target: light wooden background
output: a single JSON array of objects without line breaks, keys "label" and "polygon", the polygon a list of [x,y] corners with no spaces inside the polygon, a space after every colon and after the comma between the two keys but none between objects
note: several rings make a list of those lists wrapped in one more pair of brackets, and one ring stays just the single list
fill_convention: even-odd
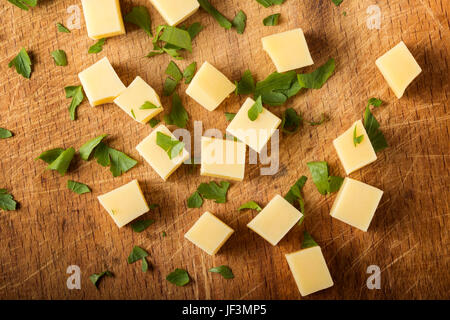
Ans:
[{"label": "light wooden background", "polygon": [[[324,111],[331,117],[330,121],[319,127],[304,126],[296,135],[280,137],[280,171],[274,176],[259,176],[260,165],[247,165],[244,183],[232,183],[226,205],[207,201],[201,209],[187,209],[186,200],[199,184],[211,180],[183,166],[165,183],[136,152],[135,146],[152,131],[150,126],[137,123],[112,103],[91,109],[86,100],[78,110],[78,121],[71,121],[67,110],[70,100],[64,97],[64,86],[79,84],[77,73],[107,55],[126,86],[139,74],[161,94],[169,55],[149,59],[143,56],[151,49],[151,39],[135,26],[126,24],[127,35],[108,39],[102,53],[91,55],[86,50],[94,42],[87,37],[83,16],[80,30],[72,30],[71,34],[57,33],[55,22],[67,23],[67,6],[82,4],[76,0],[42,0],[37,8],[24,12],[3,0],[0,9],[0,126],[14,131],[14,138],[0,141],[0,187],[7,187],[20,203],[20,210],[0,213],[0,298],[65,299],[301,299],[283,254],[299,250],[304,227],[313,235],[322,248],[335,284],[333,288],[311,295],[306,299],[354,299],[450,298],[449,228],[449,114],[448,109],[449,81],[449,2],[445,0],[346,1],[338,8],[329,0],[288,1],[283,5],[265,9],[254,0],[211,1],[217,8],[231,19],[240,8],[247,13],[248,23],[244,35],[224,30],[202,10],[189,19],[188,23],[199,21],[206,27],[194,42],[193,52],[177,65],[183,68],[193,61],[209,61],[235,81],[247,67],[260,81],[276,69],[261,47],[260,37],[298,27],[303,28],[315,65],[302,71],[311,71],[331,57],[337,61],[336,73],[321,90],[303,92],[283,106],[271,109],[280,116],[285,108],[292,107],[303,113],[306,119],[318,119]],[[320,196],[310,178],[305,188],[306,218],[303,225],[295,228],[274,248],[245,226],[256,213],[235,210],[245,201],[254,200],[264,206],[277,192],[284,195],[301,175],[309,176],[306,161],[327,160],[335,174],[345,175],[331,141],[360,118],[368,98],[373,96],[388,102],[374,112],[391,147],[379,154],[377,161],[350,176],[386,191],[368,232],[364,233],[330,217],[329,211],[336,195]],[[84,162],[77,158],[66,177],[45,170],[45,163],[32,160],[43,151],[57,147],[80,147],[85,141],[102,133],[112,134],[108,142],[139,161],[138,166],[117,179],[94,161]],[[148,202],[160,204],[161,208],[144,215],[157,221],[146,231],[138,235],[128,227],[119,230],[95,198],[135,178],[139,179]],[[402,39],[424,70],[398,101],[376,68],[374,60]],[[184,239],[183,235],[206,209],[212,212],[237,231],[215,257],[209,256]],[[190,115],[188,129],[193,130],[193,120],[202,120],[205,128],[217,128],[224,131],[227,125],[223,112],[236,112],[245,98],[232,96],[214,112],[208,112],[186,96],[184,83],[178,90]],[[6,66],[23,45],[31,52],[34,64],[31,80],[24,79]],[[139,264],[129,266],[125,260],[135,244],[150,252],[151,271],[142,274]],[[176,267],[188,269],[192,283],[182,289],[167,282],[164,277]],[[382,13],[381,30],[366,28],[367,6],[377,3]],[[82,272],[82,290],[67,290],[68,265],[79,265]],[[367,267],[373,263],[381,268],[381,290],[366,289]],[[135,5],[146,5],[151,13],[154,27],[164,22],[147,0],[121,1],[124,14]],[[91,194],[78,196],[65,188],[68,178],[86,183],[94,190]],[[106,268],[116,273],[114,279],[106,278],[96,290],[87,277]],[[222,264],[230,265],[236,277],[227,281],[206,270]],[[54,49],[64,49],[68,55],[68,67],[56,67],[50,55]],[[262,18],[281,11],[280,26],[263,27]],[[167,111],[171,108],[169,99],[162,98]]]}]

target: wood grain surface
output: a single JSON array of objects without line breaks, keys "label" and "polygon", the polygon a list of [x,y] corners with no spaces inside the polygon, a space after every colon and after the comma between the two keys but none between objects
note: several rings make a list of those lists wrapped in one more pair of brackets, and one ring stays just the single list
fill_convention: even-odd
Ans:
[{"label": "wood grain surface", "polygon": [[[446,0],[344,1],[340,7],[326,0],[288,1],[283,5],[265,9],[254,0],[210,1],[231,20],[240,8],[249,16],[244,35],[222,28],[202,9],[190,18],[187,23],[200,22],[206,27],[194,41],[193,52],[177,63],[182,69],[194,60],[199,64],[207,60],[233,80],[238,80],[245,69],[250,69],[259,81],[276,69],[262,48],[260,37],[298,27],[304,30],[315,65],[301,70],[308,73],[333,56],[337,61],[336,72],[322,89],[302,92],[283,106],[270,109],[279,116],[289,106],[303,113],[305,120],[318,119],[322,113],[329,114],[330,121],[320,126],[305,125],[296,135],[280,137],[280,169],[275,176],[260,176],[261,165],[247,165],[244,182],[231,184],[226,205],[208,201],[199,209],[187,209],[186,200],[201,182],[212,181],[183,165],[165,183],[138,154],[134,147],[151,132],[151,127],[137,123],[112,103],[91,109],[86,99],[78,110],[78,120],[71,122],[67,108],[71,101],[65,98],[64,86],[79,84],[78,73],[104,56],[109,58],[123,82],[128,85],[138,74],[161,94],[169,56],[144,57],[152,48],[150,37],[133,25],[126,24],[127,35],[108,39],[101,54],[88,54],[87,50],[94,42],[88,38],[82,15],[80,28],[69,34],[58,33],[55,24],[61,22],[65,24],[70,15],[66,9],[71,5],[82,6],[78,0],[42,0],[37,8],[25,12],[2,0],[0,7],[0,125],[14,132],[13,139],[0,140],[0,186],[9,189],[20,204],[18,211],[0,212],[0,299],[302,299],[283,255],[299,249],[304,229],[308,230],[321,246],[335,284],[332,288],[310,295],[304,299],[450,299],[449,138],[449,20],[450,2]],[[310,175],[305,163],[315,160],[327,160],[334,174],[345,175],[331,141],[360,118],[368,99],[374,96],[387,102],[374,112],[391,147],[379,153],[376,162],[349,176],[384,190],[383,197],[367,234],[330,217],[329,212],[336,195],[320,196],[310,178],[304,189],[306,218],[302,226],[295,226],[275,248],[245,226],[256,213],[236,211],[242,203],[253,199],[264,206],[275,194],[286,194],[292,184],[302,175]],[[66,177],[45,169],[45,163],[33,159],[43,151],[57,147],[80,147],[85,141],[103,133],[110,133],[107,143],[140,161],[136,167],[117,178],[94,161],[84,162],[77,156]],[[143,233],[134,233],[130,227],[118,228],[95,197],[132,180],[138,178],[149,203],[158,203],[160,208],[144,215],[157,221]],[[375,60],[400,41],[404,41],[423,70],[399,101],[395,97],[375,65]],[[184,234],[205,210],[211,211],[236,231],[216,256],[211,257],[183,238]],[[227,123],[223,112],[237,112],[245,97],[230,96],[215,112],[209,112],[188,97],[183,84],[177,89],[190,116],[188,128],[192,133],[194,120],[202,120],[204,129],[215,128],[225,131]],[[32,53],[33,73],[29,81],[6,66],[23,46]],[[135,244],[149,251],[152,270],[142,273],[139,264],[128,265],[126,259]],[[185,287],[176,287],[164,279],[175,268],[187,269],[193,281]],[[127,14],[134,5],[146,5],[156,26],[165,22],[147,0],[122,0],[122,12]],[[81,290],[68,290],[66,268],[78,264],[82,273]],[[378,265],[381,270],[381,290],[369,290],[366,286],[368,265]],[[381,8],[381,29],[369,29],[366,24],[368,6],[374,4]],[[83,182],[92,187],[92,193],[79,196],[66,188],[67,179]],[[230,265],[236,278],[228,281],[206,270],[222,264]],[[107,268],[115,273],[115,277],[104,279],[97,290],[87,277]],[[56,67],[49,52],[57,49],[66,50],[69,63],[67,67]],[[278,11],[282,14],[278,27],[262,26],[263,18]],[[170,111],[170,99],[162,97],[166,112]]]}]

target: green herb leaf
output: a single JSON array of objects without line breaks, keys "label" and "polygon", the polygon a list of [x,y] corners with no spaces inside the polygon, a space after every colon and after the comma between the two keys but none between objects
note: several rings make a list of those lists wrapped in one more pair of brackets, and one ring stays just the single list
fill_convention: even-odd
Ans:
[{"label": "green herb leaf", "polygon": [[42,160],[48,164],[49,164],[56,160],[64,151],[64,149],[60,148],[56,148],[44,152],[39,155],[35,160],[39,160],[38,159]]},{"label": "green herb leaf", "polygon": [[237,94],[244,95],[253,93],[255,90],[255,83],[252,75],[250,71],[251,70],[246,70],[243,75],[240,81],[239,82],[235,82],[236,86],[236,90],[235,93]]},{"label": "green herb leaf", "polygon": [[246,26],[247,15],[246,17],[246,15],[241,9],[236,15],[232,22],[233,27],[235,27],[238,34],[243,34]]},{"label": "green herb leaf", "polygon": [[24,77],[28,79],[30,79],[31,74],[32,70],[31,69],[31,64],[32,66],[31,60],[25,48],[22,48],[18,54],[14,59],[9,62],[8,66],[10,69],[13,65],[18,73]]},{"label": "green herb leaf", "polygon": [[262,103],[272,106],[278,106],[283,104],[289,98],[295,95],[301,89],[299,84],[297,80],[297,75],[295,71],[290,71],[285,73],[281,73],[275,72],[269,75],[265,80],[257,82],[255,87],[254,94],[255,97],[262,96]]},{"label": "green herb leaf", "polygon": [[148,262],[146,258],[142,258],[142,262],[141,269],[143,273],[144,271],[144,273],[148,271],[149,266]]},{"label": "green herb leaf", "polygon": [[189,275],[187,271],[183,269],[176,268],[175,270],[168,275],[167,274],[166,280],[173,284],[177,286],[183,286],[187,285],[190,281],[190,279]]},{"label": "green herb leaf", "polygon": [[159,207],[159,204],[150,204],[149,207],[151,209],[155,209]]},{"label": "green herb leaf", "polygon": [[334,176],[329,176],[329,170],[327,162],[323,161],[318,162],[308,162],[307,165],[311,173],[313,181],[315,184],[319,192],[323,195],[329,194],[338,191],[343,181],[343,178]]},{"label": "green herb leaf", "polygon": [[199,192],[197,191],[196,191],[188,198],[187,203],[188,208],[199,208],[202,206],[203,202],[203,200]]},{"label": "green herb leaf", "polygon": [[64,176],[68,169],[73,158],[75,154],[75,149],[71,147],[65,150],[52,162],[48,165],[47,169],[50,170],[56,170],[62,176]]},{"label": "green herb leaf", "polygon": [[239,211],[247,209],[257,210],[255,211],[259,212],[263,209],[254,201],[249,201],[245,203],[238,208]]},{"label": "green herb leaf", "polygon": [[166,78],[165,83],[164,81],[163,92],[164,96],[171,96],[175,91],[176,87],[178,83],[177,81],[171,78]]},{"label": "green herb leaf", "polygon": [[97,146],[98,147],[95,147],[94,157],[97,161],[97,163],[104,167],[106,167],[110,165],[111,163],[109,153],[109,148],[105,143],[101,142],[99,142]]},{"label": "green herb leaf", "polygon": [[187,31],[189,34],[191,38],[191,41],[202,31],[204,27],[198,22],[196,22],[192,24],[187,28]]},{"label": "green herb leaf", "polygon": [[152,225],[155,221],[151,219],[147,219],[145,220],[139,220],[132,223],[131,226],[134,232],[140,233],[147,229],[150,225]]},{"label": "green herb leaf", "polygon": [[68,180],[67,185],[68,189],[73,191],[78,194],[90,193],[91,191],[89,187],[85,184],[78,182],[70,180]]},{"label": "green herb leaf", "polygon": [[61,23],[57,23],[56,26],[57,26],[57,30],[60,32],[65,33],[71,33],[71,31],[62,24]]},{"label": "green herb leaf", "polygon": [[207,271],[214,273],[217,273],[223,276],[223,278],[228,279],[233,279],[234,277],[234,275],[229,267],[225,265],[220,265],[222,266],[212,268]]},{"label": "green herb leaf", "polygon": [[261,112],[263,111],[262,100],[261,96],[260,95],[252,106],[248,111],[248,116],[251,121],[255,121],[258,117]]},{"label": "green herb leaf", "polygon": [[162,237],[166,237],[167,235],[167,234],[164,230],[162,233]]},{"label": "green herb leaf", "polygon": [[236,114],[237,113],[231,113],[225,112],[225,116],[227,121],[231,121],[235,118]]},{"label": "green herb leaf", "polygon": [[201,183],[197,190],[203,198],[213,200],[217,203],[224,203],[226,202],[226,198],[227,192],[230,186],[230,183],[226,181],[221,181],[219,185],[215,182],[213,181],[208,184],[209,183]]},{"label": "green herb leaf", "polygon": [[356,132],[357,126],[356,124],[353,132],[353,142],[355,147],[363,141],[364,135],[357,136],[357,130]]},{"label": "green herb leaf", "polygon": [[263,19],[263,25],[266,26],[274,26],[278,25],[280,15],[282,14],[278,13],[276,14],[274,14],[270,15]]},{"label": "green herb leaf", "polygon": [[18,7],[21,9],[28,11],[29,9],[29,7],[27,6],[34,7],[37,5],[38,1],[39,0],[8,0],[9,2]]},{"label": "green herb leaf", "polygon": [[52,51],[51,54],[57,66],[67,66],[67,58],[66,54],[64,50],[54,50],[56,51]]},{"label": "green herb leaf", "polygon": [[333,3],[337,6],[338,6],[344,1],[342,0],[332,0]]},{"label": "green herb leaf", "polygon": [[364,119],[363,123],[367,133],[370,141],[373,147],[375,152],[378,152],[388,147],[387,142],[383,134],[379,129],[380,125],[371,112],[369,106],[367,106],[364,113]]},{"label": "green herb leaf", "polygon": [[0,189],[0,209],[7,211],[11,211],[16,210],[17,206],[17,202],[14,200],[12,195],[8,193],[6,189]]},{"label": "green herb leaf", "polygon": [[[297,180],[295,184],[291,187],[289,191],[284,198],[291,204],[295,207],[295,202],[298,201],[299,206],[301,214],[305,214],[304,205],[304,200],[302,194],[302,189],[304,186],[307,180],[307,176],[302,176],[301,178]],[[301,224],[302,220],[298,223]]]},{"label": "green herb leaf", "polygon": [[304,249],[312,247],[318,246],[318,245],[312,237],[307,231],[304,231],[304,237],[301,246],[302,249]]},{"label": "green herb leaf", "polygon": [[120,175],[126,172],[136,165],[137,161],[131,158],[124,153],[112,148],[108,146],[101,141],[95,149],[94,156],[99,164],[105,167],[110,165],[110,170],[115,178]]},{"label": "green herb leaf", "polygon": [[303,122],[303,119],[301,115],[297,114],[297,112],[292,108],[287,108],[283,114],[282,118],[281,129],[284,133],[288,134],[292,134],[298,131],[298,130]]},{"label": "green herb leaf", "polygon": [[185,128],[188,120],[189,118],[188,114],[183,106],[180,98],[178,94],[175,92],[172,97],[172,107],[171,111],[168,115],[164,116],[164,120],[167,124],[171,125],[175,125],[181,128]]},{"label": "green herb leaf", "polygon": [[369,99],[368,102],[367,106],[371,106],[378,107],[382,105],[383,101],[380,99],[372,97],[372,98]]},{"label": "green herb leaf", "polygon": [[144,104],[138,109],[144,110],[151,109],[155,109],[160,108],[149,101],[145,101]]},{"label": "green herb leaf", "polygon": [[161,132],[157,132],[157,137],[156,141],[157,145],[161,147],[168,155],[170,160],[178,156],[182,151],[185,145],[184,143],[165,134]]},{"label": "green herb leaf", "polygon": [[97,146],[107,135],[108,134],[103,134],[88,141],[80,147],[79,152],[82,159],[86,161],[88,160],[92,152]]},{"label": "green herb leaf", "polygon": [[283,4],[285,0],[255,0],[259,3],[266,8],[267,8],[274,5],[279,5]]},{"label": "green herb leaf", "polygon": [[4,128],[1,128],[0,126],[0,139],[4,139],[9,138],[13,136],[12,132]]},{"label": "green herb leaf", "polygon": [[208,0],[198,0],[199,3],[202,8],[211,15],[212,15],[215,20],[224,28],[227,29],[231,29],[232,25],[232,23],[225,17],[214,7],[212,6]]},{"label": "green herb leaf", "polygon": [[101,39],[97,41],[99,42],[97,42],[88,49],[88,53],[92,54],[93,53],[98,53],[102,51],[103,50],[103,46],[105,43],[106,39],[104,38]]},{"label": "green herb leaf", "polygon": [[134,246],[132,251],[129,256],[127,260],[129,265],[130,264],[135,263],[135,262],[140,260],[148,256],[148,254],[145,250],[138,246]]},{"label": "green herb leaf", "polygon": [[152,118],[151,120],[150,118],[149,125],[153,128],[158,124],[160,123],[160,120],[155,118]]},{"label": "green herb leaf", "polygon": [[105,276],[112,277],[113,277],[113,273],[107,270],[97,274],[91,274],[93,275],[89,276],[89,280],[98,288],[98,284],[99,280]]},{"label": "green herb leaf", "polygon": [[167,68],[166,67],[165,73],[168,75],[178,83],[178,82],[182,80],[183,76],[182,72],[180,70],[176,64],[172,61],[170,61]]},{"label": "green herb leaf", "polygon": [[132,9],[124,18],[125,21],[136,25],[144,30],[149,36],[153,36],[151,30],[151,20],[150,16],[146,7],[142,6],[137,6],[132,8]]},{"label": "green herb leaf", "polygon": [[163,41],[174,46],[188,50],[190,52],[192,52],[192,47],[190,34],[185,30],[176,27],[168,26],[164,26],[162,33],[159,37],[159,40]]},{"label": "green herb leaf", "polygon": [[320,89],[325,83],[333,73],[335,69],[335,60],[331,57],[325,64],[319,67],[311,73],[305,74],[297,74],[299,84],[301,88],[316,89]]},{"label": "green herb leaf", "polygon": [[329,117],[324,113],[322,113],[321,118],[319,121],[309,121],[309,123],[311,126],[315,126],[320,125],[328,121],[329,121]]},{"label": "green herb leaf", "polygon": [[191,64],[187,66],[183,73],[183,77],[185,78],[185,84],[189,84],[192,80],[195,74],[197,66],[196,62],[192,62]]},{"label": "green herb leaf", "polygon": [[66,98],[72,98],[71,105],[70,103],[69,110],[71,120],[75,120],[76,118],[76,113],[77,107],[81,104],[84,99],[84,96],[82,86],[67,86],[69,87],[65,87]]}]

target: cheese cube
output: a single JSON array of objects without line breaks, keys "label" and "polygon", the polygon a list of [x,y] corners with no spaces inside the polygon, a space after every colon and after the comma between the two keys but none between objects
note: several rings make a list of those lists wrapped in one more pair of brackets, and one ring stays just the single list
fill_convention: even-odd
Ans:
[{"label": "cheese cube", "polygon": [[[345,170],[347,175],[375,161],[377,158],[376,154],[365,129],[361,120],[358,120],[345,132],[333,141],[333,144],[336,150],[340,160]],[[353,141],[355,127],[356,125],[356,137],[363,136],[361,143],[355,145]]]},{"label": "cheese cube", "polygon": [[383,194],[383,191],[362,182],[346,177],[337,195],[330,212],[331,216],[344,222],[363,231],[367,231],[368,228]]},{"label": "cheese cube", "polygon": [[305,296],[310,294],[333,286],[333,281],[330,274],[325,260],[320,247],[317,246],[304,249],[285,255],[289,266],[301,295]]},{"label": "cheese cube", "polygon": [[111,102],[126,89],[126,88],[114,70],[107,57],[105,57],[78,74],[78,76],[91,106],[95,106]]},{"label": "cheese cube", "polygon": [[189,230],[185,235],[186,240],[187,239],[210,255],[215,255],[232,234],[235,231],[219,219],[209,212],[205,212]]},{"label": "cheese cube", "polygon": [[302,29],[298,28],[292,30],[268,36],[262,38],[263,49],[267,52],[275,65],[278,72],[284,72],[300,68],[311,65],[314,63],[310,54]]},{"label": "cheese cube", "polygon": [[150,210],[145,199],[137,180],[134,180],[124,185],[105,194],[98,196],[98,200],[110,215],[119,228],[122,227]]},{"label": "cheese cube", "polygon": [[281,240],[298,221],[302,218],[303,214],[282,197],[280,195],[276,195],[256,217],[247,224],[248,227],[257,233],[274,246]]},{"label": "cheese cube", "polygon": [[422,70],[402,40],[400,43],[376,60],[376,65],[393,91],[397,98],[401,98],[409,84],[420,74]]},{"label": "cheese cube", "polygon": [[225,140],[206,137],[202,137],[201,142],[201,175],[233,180],[242,181],[244,177],[246,154],[246,145],[241,142],[230,140]]},{"label": "cheese cube", "polygon": [[150,135],[146,137],[143,141],[138,144],[136,148],[140,154],[161,177],[163,180],[167,180],[168,177],[185,161],[189,158],[189,153],[183,148],[179,155],[170,159],[166,151],[160,147],[157,143],[157,132],[160,132],[173,138],[176,139],[169,129],[163,125],[160,125],[152,131]]},{"label": "cheese cube", "polygon": [[186,94],[192,98],[206,109],[210,111],[214,110],[235,90],[236,86],[223,74],[212,65],[205,61],[197,72],[186,90]]},{"label": "cheese cube", "polygon": [[281,119],[273,114],[265,108],[264,108],[255,121],[251,121],[248,116],[248,110],[252,107],[255,102],[252,98],[247,98],[247,99],[234,118],[227,127],[226,131],[246,144],[258,153],[262,150],[281,122]]},{"label": "cheese cube", "polygon": [[[151,119],[163,111],[159,97],[153,88],[146,83],[143,79],[138,76],[114,101],[119,107],[137,121],[145,124]],[[148,101],[159,108],[147,109],[140,109],[143,104]]]},{"label": "cheese cube", "polygon": [[122,17],[119,0],[81,0],[87,28],[88,36],[93,39],[97,40],[118,35],[125,34],[125,30]]},{"label": "cheese cube", "polygon": [[174,26],[180,23],[185,20],[197,11],[199,7],[199,4],[197,0],[149,0],[152,4],[170,26]]}]

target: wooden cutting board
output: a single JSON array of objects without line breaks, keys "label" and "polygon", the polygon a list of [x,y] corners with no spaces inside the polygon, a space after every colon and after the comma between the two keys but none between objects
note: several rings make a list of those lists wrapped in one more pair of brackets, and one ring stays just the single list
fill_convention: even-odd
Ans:
[{"label": "wooden cutting board", "polygon": [[[189,18],[188,23],[200,22],[206,27],[194,41],[193,52],[177,63],[182,69],[194,60],[199,64],[207,60],[233,80],[238,80],[245,69],[250,69],[259,81],[276,69],[262,48],[260,37],[298,27],[303,28],[315,65],[301,71],[309,72],[333,56],[337,63],[336,72],[322,89],[302,92],[283,106],[270,109],[279,116],[288,107],[293,107],[308,120],[318,120],[322,113],[329,114],[330,121],[320,126],[305,125],[297,134],[280,138],[280,170],[273,176],[260,176],[261,165],[247,165],[244,182],[231,184],[226,205],[207,201],[201,209],[187,209],[186,200],[199,184],[212,180],[183,165],[165,183],[138,154],[134,147],[151,132],[150,126],[137,123],[112,103],[91,109],[86,100],[78,110],[78,119],[71,122],[67,109],[71,100],[65,98],[63,87],[79,84],[77,73],[107,55],[126,86],[139,74],[161,94],[169,56],[145,57],[152,47],[150,38],[135,26],[126,24],[127,35],[108,39],[101,54],[87,54],[88,47],[94,43],[88,38],[82,13],[81,27],[70,34],[58,33],[54,24],[71,20],[70,6],[81,8],[81,2],[76,0],[45,1],[26,13],[3,0],[0,9],[0,126],[14,131],[14,138],[0,141],[0,186],[9,189],[20,204],[18,211],[0,212],[0,299],[302,299],[283,255],[299,249],[304,228],[310,232],[322,248],[335,284],[330,289],[311,295],[307,299],[359,299],[449,298],[450,281],[449,228],[449,79],[449,2],[444,0],[344,1],[339,8],[330,1],[305,1],[287,0],[284,5],[265,9],[254,0],[211,1],[222,13],[232,19],[240,8],[249,16],[244,35],[223,29],[203,10]],[[316,160],[327,160],[334,174],[345,175],[331,142],[361,116],[369,97],[378,97],[387,103],[374,111],[390,146],[379,154],[376,162],[352,174],[355,178],[385,191],[368,233],[364,233],[330,217],[329,212],[336,195],[320,196],[310,178],[304,189],[306,218],[302,226],[295,226],[275,248],[245,226],[256,213],[236,211],[242,203],[252,200],[264,205],[276,194],[286,194],[292,184],[303,174],[311,178],[305,162]],[[86,141],[102,133],[110,133],[109,144],[138,160],[139,164],[121,177],[113,178],[110,172],[93,161],[85,162],[77,158],[65,178],[46,170],[43,162],[34,160],[42,151],[57,147],[79,147]],[[119,230],[95,197],[137,178],[149,203],[158,203],[160,208],[144,215],[157,221],[143,233],[136,234],[128,226]],[[400,100],[396,99],[375,65],[375,60],[402,39],[424,70]],[[211,211],[236,231],[216,256],[210,257],[183,238],[184,234],[205,210]],[[192,133],[194,120],[202,120],[204,129],[215,128],[225,131],[227,123],[223,112],[236,112],[246,97],[231,96],[215,112],[208,112],[185,94],[186,85],[177,88],[190,117],[188,128]],[[23,46],[32,53],[33,73],[29,81],[6,66]],[[139,264],[128,265],[126,259],[135,244],[149,251],[152,270],[142,274]],[[193,281],[185,287],[176,287],[164,279],[175,267],[187,269]],[[165,22],[147,0],[121,1],[123,13],[128,13],[134,5],[146,5],[156,26]],[[381,290],[371,290],[366,287],[367,267],[375,264],[381,269]],[[81,271],[81,290],[69,290],[66,285],[69,265],[78,265]],[[68,179],[84,182],[92,188],[92,193],[79,196],[65,188]],[[231,266],[236,278],[228,281],[206,270],[222,264]],[[367,21],[376,11],[367,12],[369,5],[378,5],[381,11],[381,29],[369,29]],[[55,67],[50,52],[57,49],[66,50],[69,63],[67,67]],[[108,268],[116,277],[104,279],[97,290],[87,277]],[[273,27],[262,26],[263,18],[279,11],[281,15],[280,25]],[[170,99],[162,98],[166,111],[170,110]]]}]

